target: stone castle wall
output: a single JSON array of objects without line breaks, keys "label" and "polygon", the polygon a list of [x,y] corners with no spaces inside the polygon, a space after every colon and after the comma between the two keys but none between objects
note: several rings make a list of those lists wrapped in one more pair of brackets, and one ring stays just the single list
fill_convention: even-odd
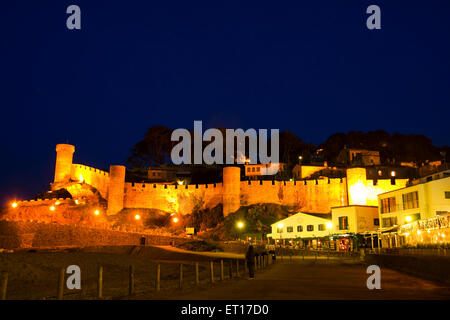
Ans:
[{"label": "stone castle wall", "polygon": [[87,166],[79,164],[72,164],[71,173],[71,180],[78,181],[82,181],[90,185],[95,188],[99,191],[103,198],[107,198],[109,182],[109,173],[104,171]]},{"label": "stone castle wall", "polygon": [[320,179],[316,180],[294,181],[241,181],[240,185],[241,191],[240,195],[241,205],[250,205],[260,203],[273,203],[283,205],[290,206],[300,211],[319,213],[327,213],[331,212],[331,207],[336,206],[342,206],[347,204],[347,191],[345,179]]},{"label": "stone castle wall", "polygon": [[[384,192],[399,189],[406,185],[408,179],[395,179],[392,184],[391,179],[367,180],[365,168],[347,168],[347,178],[339,179],[322,178],[315,180],[293,181],[240,181],[240,167],[225,167],[223,171],[223,183],[204,185],[176,185],[125,183],[125,174],[126,168],[122,166],[111,166],[109,174],[97,169],[77,164],[72,164],[69,178],[73,181],[82,181],[96,188],[108,202],[107,214],[113,215],[119,212],[124,208],[138,208],[155,209],[182,214],[192,213],[195,208],[203,209],[215,207],[219,204],[223,204],[223,212],[225,216],[237,210],[241,206],[265,203],[271,203],[289,206],[305,212],[326,213],[331,212],[331,207],[356,204],[365,205],[378,205],[377,195]],[[60,186],[71,182],[67,179],[68,164],[71,164],[73,153],[76,147],[69,145],[58,145],[56,149],[57,153],[57,160],[55,172],[55,183]]]},{"label": "stone castle wall", "polygon": [[132,183],[125,183],[124,208],[150,208],[162,210],[168,212],[172,212],[184,214],[192,213],[195,208],[213,208],[222,203],[223,184],[191,185],[172,185]]}]

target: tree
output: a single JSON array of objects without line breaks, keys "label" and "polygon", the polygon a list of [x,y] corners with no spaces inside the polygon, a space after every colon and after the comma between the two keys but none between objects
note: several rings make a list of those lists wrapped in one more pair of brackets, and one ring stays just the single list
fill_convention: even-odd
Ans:
[{"label": "tree", "polygon": [[127,161],[128,165],[135,167],[142,167],[159,166],[168,162],[172,146],[171,137],[171,132],[172,130],[164,126],[152,126],[147,131],[143,140],[137,143],[131,151],[131,155]]}]

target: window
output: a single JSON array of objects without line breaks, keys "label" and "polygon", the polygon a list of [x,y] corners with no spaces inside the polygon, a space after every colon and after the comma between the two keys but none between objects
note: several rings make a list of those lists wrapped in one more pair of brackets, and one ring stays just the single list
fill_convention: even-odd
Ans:
[{"label": "window", "polygon": [[277,228],[277,233],[282,233],[283,232],[283,228]]},{"label": "window", "polygon": [[251,168],[249,166],[247,169],[247,172],[251,172]]},{"label": "window", "polygon": [[260,172],[260,169],[262,168],[258,167],[257,168],[257,172]]},{"label": "window", "polygon": [[417,191],[408,193],[402,195],[403,203],[403,208],[404,210],[417,208],[419,207],[418,198],[418,192]]},{"label": "window", "polygon": [[450,199],[450,191],[445,191],[445,199]]},{"label": "window", "polygon": [[349,226],[348,228],[348,217],[346,216],[341,216],[343,217],[339,217],[339,230],[348,230]]},{"label": "window", "polygon": [[374,224],[375,226],[379,226],[379,218],[375,218],[374,220]]},{"label": "window", "polygon": [[288,233],[293,232],[293,227],[292,226],[288,226],[287,229],[287,231]]},{"label": "window", "polygon": [[386,213],[395,212],[396,210],[396,204],[395,197],[389,197],[391,198],[387,198],[381,199],[381,213]]},{"label": "window", "polygon": [[307,231],[314,231],[314,226],[312,225],[307,225]]},{"label": "window", "polygon": [[255,172],[255,168],[253,166],[252,171],[253,172]]},{"label": "window", "polygon": [[318,226],[318,230],[321,231],[325,231],[326,227],[325,228],[325,224],[319,224]]},{"label": "window", "polygon": [[397,218],[395,217],[390,217],[388,218],[384,218],[382,219],[383,227],[390,227],[396,225],[397,225]]},{"label": "window", "polygon": [[303,226],[297,226],[297,232],[303,232]]}]

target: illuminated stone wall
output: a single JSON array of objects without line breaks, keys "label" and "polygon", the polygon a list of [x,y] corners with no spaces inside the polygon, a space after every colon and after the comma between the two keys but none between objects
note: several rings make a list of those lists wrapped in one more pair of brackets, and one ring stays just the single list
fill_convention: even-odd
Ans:
[{"label": "illuminated stone wall", "polygon": [[78,164],[73,164],[71,172],[71,180],[83,182],[92,186],[98,190],[102,196],[105,200],[107,197],[109,182],[109,173],[104,171],[87,166]]},{"label": "illuminated stone wall", "polygon": [[190,214],[196,208],[203,209],[208,208],[212,208],[222,203],[223,188],[223,184],[191,185],[169,185],[146,183],[148,184],[136,183],[125,183],[124,208],[149,208],[162,210],[168,212],[173,212],[181,214]]},{"label": "illuminated stone wall", "polygon": [[331,212],[331,207],[338,206],[342,206],[347,204],[347,196],[345,179],[317,179],[319,180],[294,181],[253,181],[249,182],[245,181],[240,182],[241,186],[241,205],[250,205],[260,203],[273,203],[283,205],[290,206],[299,211],[319,213],[327,213]]}]

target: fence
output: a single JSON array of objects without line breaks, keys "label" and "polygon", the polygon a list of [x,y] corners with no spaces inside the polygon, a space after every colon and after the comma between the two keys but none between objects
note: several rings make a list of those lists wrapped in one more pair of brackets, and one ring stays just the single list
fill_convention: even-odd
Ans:
[{"label": "fence", "polygon": [[[48,279],[55,284],[54,291],[56,295],[45,295],[31,299],[97,299],[120,298],[132,296],[158,295],[161,291],[208,285],[234,278],[243,279],[247,272],[246,259],[215,259],[204,262],[184,261],[182,263],[155,261],[145,270],[137,270],[133,264],[126,269],[114,270],[112,265],[98,265],[94,272],[84,272],[81,276],[81,289],[68,290],[66,286],[67,276],[65,267],[53,272],[54,280]],[[268,255],[255,256],[255,271],[268,267],[271,262]],[[1,292],[0,299],[3,300],[7,299],[8,283],[8,273],[4,272],[0,277]],[[21,299],[16,294],[14,299]],[[52,291],[50,287],[47,291]]]}]

